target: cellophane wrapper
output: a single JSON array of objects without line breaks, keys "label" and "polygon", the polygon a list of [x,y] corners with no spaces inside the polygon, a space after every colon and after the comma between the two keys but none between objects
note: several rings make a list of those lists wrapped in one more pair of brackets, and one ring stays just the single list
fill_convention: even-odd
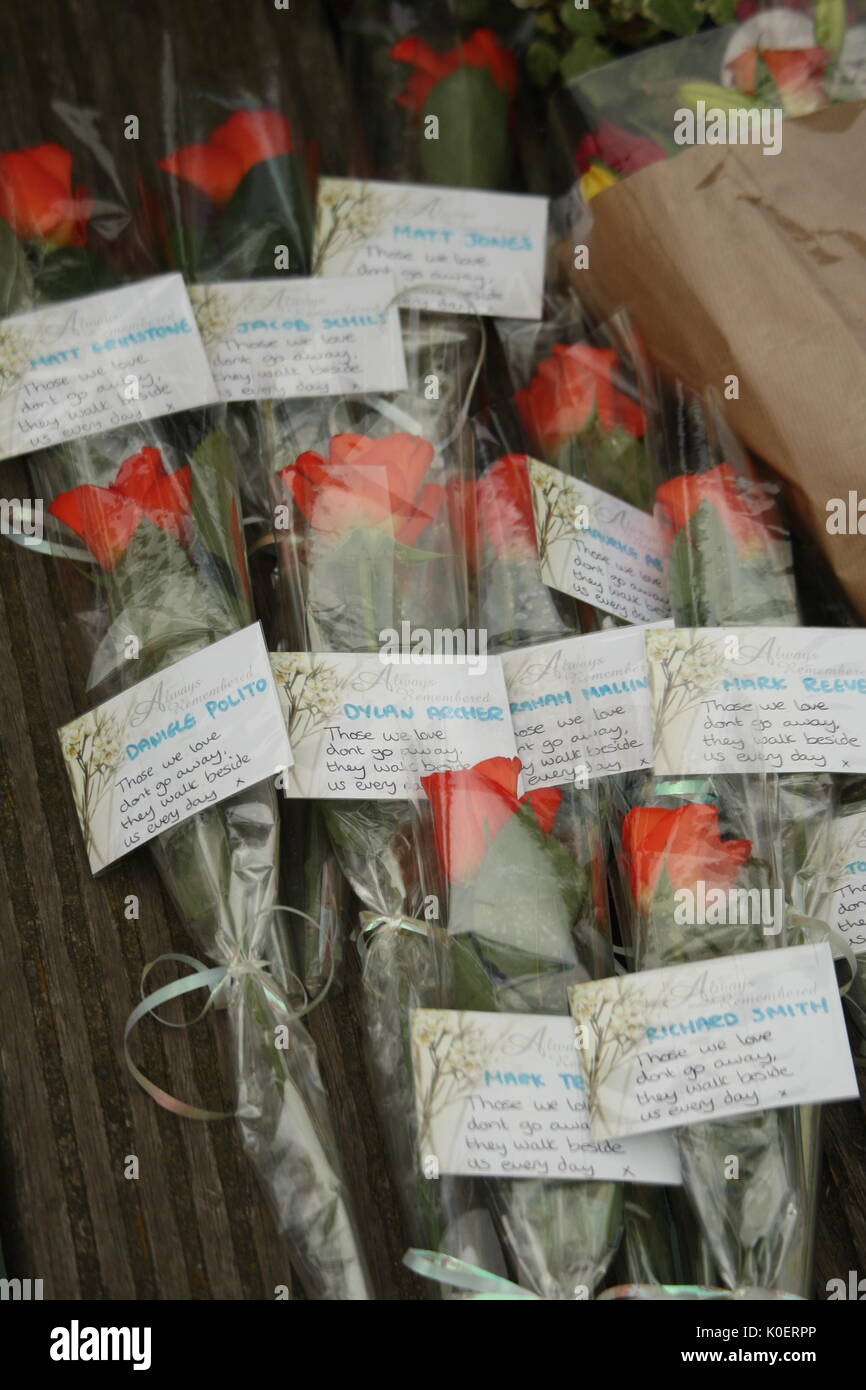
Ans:
[{"label": "cellophane wrapper", "polygon": [[[100,568],[59,560],[89,663],[88,689],[95,703],[248,625],[253,620],[232,454],[219,410],[204,410],[120,429],[34,456],[31,464],[36,495],[50,497],[55,516],[70,518]],[[264,1178],[309,1296],[342,1300],[370,1296],[311,1038],[285,1001],[292,988],[276,918],[279,828],[275,788],[265,782],[193,816],[158,835],[150,849],[183,920],[207,956],[219,963],[268,961],[283,993],[273,991],[260,971],[240,973],[232,982],[228,1004],[234,1038],[239,1121],[246,1146]],[[143,511],[130,537],[118,536],[117,496],[130,526],[136,504],[118,491],[123,485],[141,491]],[[139,642],[137,661],[126,660],[124,642],[132,636]],[[277,1029],[285,1029],[286,1046],[277,1045]]]},{"label": "cellophane wrapper", "polygon": [[514,400],[534,457],[643,510],[652,511],[655,477],[653,456],[648,447],[647,433],[654,403],[650,376],[624,312],[602,326],[590,322],[574,294],[549,302],[543,321],[499,320],[497,325],[515,388]]},{"label": "cellophane wrapper", "polygon": [[[221,409],[204,409],[126,426],[42,451],[29,457],[34,496],[45,501],[48,542],[56,547],[91,706],[249,624],[253,619],[233,453]],[[271,963],[282,997],[255,971],[234,976],[228,1001],[235,1041],[240,1123],[244,1142],[263,1174],[305,1286],[313,1298],[367,1298],[369,1294],[311,1038],[284,1001],[289,978],[274,914],[278,878],[276,789],[264,782],[161,833],[151,846],[159,871],[185,923],[209,957],[220,963],[263,959]],[[101,146],[96,128],[73,111],[65,113],[71,130],[88,130],[88,172],[108,171],[109,197],[79,193],[59,203],[64,217],[52,243],[28,236],[27,207],[4,190],[6,217],[0,223],[3,310],[13,312],[115,285],[129,273],[153,269],[131,216],[109,151]],[[72,154],[53,141],[50,165],[72,184]],[[108,772],[119,752],[109,738],[93,751]],[[285,1028],[289,1046],[277,1049],[275,1028]]]},{"label": "cellophane wrapper", "polygon": [[[466,630],[471,610],[466,549],[461,506],[472,458],[467,406],[480,359],[483,333],[475,320],[401,311],[409,388],[393,395],[260,403],[258,456],[271,464],[269,512],[274,516],[283,603],[280,648],[288,652],[381,652],[385,630],[401,633],[404,621],[412,628]],[[361,791],[357,800],[324,800],[321,810],[340,865],[361,904],[365,943],[363,982],[369,1064],[379,1113],[411,1241],[496,1270],[502,1264],[492,1227],[471,1183],[461,1179],[431,1183],[422,1178],[406,1147],[406,1117],[413,1101],[408,1036],[409,1009],[440,1000],[442,962],[436,932],[426,929],[422,864],[429,849],[418,842],[408,801],[364,800]],[[306,701],[286,667],[283,678],[293,713]],[[431,377],[441,385],[437,398],[425,392]],[[317,708],[328,695],[315,686]],[[389,667],[383,663],[383,693]],[[370,926],[384,917],[391,925]]]},{"label": "cellophane wrapper", "polygon": [[[590,323],[573,295],[548,301],[546,318],[540,322],[501,320],[497,325],[514,385],[514,402],[534,458],[617,499],[647,511],[652,510],[655,475],[653,454],[647,442],[654,423],[655,401],[649,372],[624,312],[602,326]],[[578,630],[590,631],[621,625],[623,620],[582,601],[571,601],[571,624]],[[539,521],[539,544],[544,551],[546,529]]]},{"label": "cellophane wrapper", "polygon": [[356,154],[358,174],[395,181],[487,190],[512,188],[518,173],[516,160],[518,64],[508,38],[516,13],[501,4],[452,5],[442,0],[414,0],[409,4],[385,7],[376,0],[359,0],[339,25],[348,85],[359,117],[360,133]]},{"label": "cellophane wrapper", "polygon": [[[816,932],[827,935],[821,924],[808,922],[820,900],[820,864],[826,849],[831,803],[831,779],[821,775],[777,775],[768,772],[700,778],[661,778],[637,774],[611,780],[608,799],[619,871],[619,920],[633,968],[640,970],[800,943]],[[670,476],[657,488],[657,513],[668,550],[668,585],[674,623],[682,626],[795,625],[799,618],[789,539],[771,489],[760,480],[722,422],[718,406],[678,394],[673,405],[676,427],[667,431],[662,467]],[[809,1294],[819,1152],[819,1109],[794,1107],[688,1126],[677,1131],[686,1191],[700,1223],[705,1283]],[[695,891],[698,880],[713,888],[741,887],[782,893],[784,916],[768,934],[760,923],[719,926],[676,923],[673,892],[681,887]],[[735,1184],[724,1179],[725,1155],[739,1157],[739,1179]]]},{"label": "cellophane wrapper", "polygon": [[866,96],[866,32],[862,2],[847,6],[843,0],[822,0],[816,5],[764,4],[739,23],[729,23],[626,56],[578,75],[557,92],[551,104],[551,153],[559,185],[574,176],[587,203],[604,189],[654,163],[686,151],[697,139],[677,139],[685,112],[706,114],[708,136],[713,112],[757,111],[764,108],[780,113],[783,122],[840,102],[856,101]]},{"label": "cellophane wrapper", "polygon": [[518,410],[508,364],[497,332],[488,324],[484,365],[473,397],[470,423],[474,447],[474,469],[458,498],[457,520],[465,541],[478,628],[486,634],[487,649],[495,653],[515,647],[566,637],[580,630],[576,601],[548,587],[542,579],[528,470],[529,457],[527,435]]},{"label": "cellophane wrapper", "polygon": [[[518,798],[519,759],[491,758],[465,770],[434,773],[419,779],[430,804],[416,803],[421,838],[435,843],[434,884],[448,967],[440,1007],[481,1012],[568,1014],[568,987],[612,972],[598,805],[594,788],[543,788]],[[488,1209],[497,1227],[512,1279],[547,1300],[587,1299],[599,1287],[621,1238],[623,1189],[617,1183],[493,1177],[481,1184]],[[416,1144],[415,1163],[424,1162]]]}]

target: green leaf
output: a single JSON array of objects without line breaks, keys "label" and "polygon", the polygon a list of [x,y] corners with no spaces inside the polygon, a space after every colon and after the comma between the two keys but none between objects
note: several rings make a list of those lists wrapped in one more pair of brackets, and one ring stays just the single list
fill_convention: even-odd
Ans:
[{"label": "green leaf", "polygon": [[608,50],[591,38],[582,36],[576,38],[561,60],[560,67],[563,79],[567,81],[579,76],[585,72],[611,62],[612,56]]},{"label": "green leaf", "polygon": [[736,14],[736,0],[706,0],[706,12],[718,26],[724,26],[733,22]]},{"label": "green leaf", "polygon": [[758,52],[756,60],[755,93],[759,102],[768,106],[782,108],[783,104],[782,97],[760,52]]},{"label": "green leaf", "polygon": [[191,458],[192,484],[192,512],[197,545],[222,564],[226,597],[234,612],[239,627],[253,621],[233,452],[227,436],[220,430],[215,429],[200,442]]},{"label": "green leaf", "polygon": [[545,40],[535,40],[529,46],[526,53],[526,65],[529,76],[536,85],[544,87],[548,85],[559,68],[559,55],[555,47]]},{"label": "green leaf", "polygon": [[737,109],[745,109],[750,110],[761,107],[765,104],[759,98],[738,93],[717,83],[701,81],[692,81],[679,85],[676,96],[680,104],[696,109],[698,102],[703,101],[709,106],[719,107],[724,110]]},{"label": "green leaf", "polygon": [[[462,67],[435,84],[424,107],[419,138],[419,162],[424,181],[445,186],[494,189],[506,184],[510,161],[508,130],[508,100],[485,68]],[[426,139],[424,132],[427,116],[436,116],[439,122],[438,139]]]},{"label": "green leaf", "polygon": [[271,276],[275,275],[275,247],[286,246],[289,252],[289,268],[292,273],[309,273],[312,252],[313,220],[309,194],[297,154],[291,153],[260,161],[247,172],[222,214],[214,243],[207,246],[204,255],[216,259],[212,269],[218,269],[221,278]]},{"label": "green leaf", "polygon": [[818,0],[814,13],[813,23],[816,43],[826,49],[831,53],[836,54],[841,50],[845,39],[847,23],[847,15],[846,0]]},{"label": "green leaf", "polygon": [[647,0],[642,6],[643,13],[658,24],[662,30],[681,36],[693,35],[698,29],[704,17],[692,0]]},{"label": "green leaf", "polygon": [[33,296],[33,283],[25,252],[9,224],[0,217],[0,317],[5,317],[24,310],[31,306]]},{"label": "green leaf", "polygon": [[397,560],[405,564],[416,565],[437,559],[454,558],[453,553],[423,550],[411,547],[400,542],[394,541],[394,555]]},{"label": "green leaf", "polygon": [[35,275],[40,297],[53,301],[60,301],[88,294],[108,287],[115,283],[117,278],[113,268],[83,247],[67,247],[46,252]]},{"label": "green leaf", "polygon": [[559,12],[564,27],[572,33],[587,37],[593,37],[602,33],[605,27],[603,19],[596,8],[588,4],[582,8],[575,7],[574,0],[562,0]]},{"label": "green leaf", "polygon": [[143,516],[124,554],[110,577],[109,600],[113,620],[125,633],[136,635],[140,644],[140,656],[136,668],[136,679],[150,674],[233,631],[222,602],[198,575],[182,545],[164,530]]},{"label": "green leaf", "polygon": [[796,597],[791,577],[786,567],[786,551],[768,535],[766,549],[753,555],[741,553],[712,503],[703,500],[687,524],[676,536],[671,549],[668,577],[669,595],[675,622],[688,626],[724,626],[730,624],[789,625],[797,621]]},{"label": "green leaf", "polygon": [[[585,875],[556,837],[543,835],[531,810],[527,806],[514,814],[496,834],[470,883],[453,887],[448,911],[449,933],[456,946],[462,940],[464,949],[463,963],[454,966],[474,1000],[480,1000],[483,988],[491,991],[492,1004],[469,1003],[460,995],[460,1007],[536,1008],[566,1009],[565,977],[573,971],[577,959],[572,930],[588,889]],[[482,973],[468,964],[465,953],[469,944]]]}]

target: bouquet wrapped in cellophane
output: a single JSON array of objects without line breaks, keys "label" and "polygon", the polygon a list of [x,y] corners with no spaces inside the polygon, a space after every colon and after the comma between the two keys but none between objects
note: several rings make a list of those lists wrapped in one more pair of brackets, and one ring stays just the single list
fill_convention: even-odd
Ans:
[{"label": "bouquet wrapped in cellophane", "polygon": [[[29,456],[35,497],[45,500],[49,546],[57,555],[87,670],[88,700],[93,704],[248,625],[253,618],[233,455],[221,409],[202,408],[80,437]],[[369,1294],[311,1040],[286,996],[291,987],[276,922],[278,821],[275,787],[263,782],[164,831],[152,844],[155,862],[185,923],[210,958],[228,968],[228,1006],[235,1037],[240,1123],[245,1144],[267,1184],[305,1286],[312,1298],[367,1298]],[[4,310],[19,310],[116,282],[128,266],[146,262],[127,211],[75,187],[71,153],[54,142],[0,155],[0,230]],[[110,773],[119,752],[108,731],[71,752],[97,777]],[[97,261],[106,242],[113,248],[110,268],[104,274]],[[103,149],[97,163],[111,171],[110,155]],[[289,1045],[277,1047],[277,1028],[284,1030]],[[271,964],[277,987],[262,971]]]},{"label": "bouquet wrapped in cellophane", "polygon": [[[147,90],[148,111],[135,152],[141,191],[139,218],[164,267],[180,270],[190,282],[226,281],[309,273],[312,241],[309,146],[292,103],[290,85],[279,58],[275,28],[280,20],[264,11],[251,10],[244,19],[248,42],[245,52],[227,55],[217,80],[196,49],[193,33],[184,27],[164,28],[160,34],[162,60],[157,78]],[[134,21],[149,29],[160,20],[143,14]]]},{"label": "bouquet wrapped in cellophane", "polygon": [[575,601],[547,586],[542,579],[528,470],[527,439],[520,420],[505,357],[497,333],[488,329],[484,367],[473,395],[470,423],[474,448],[472,475],[450,493],[449,502],[455,527],[465,547],[478,625],[486,634],[488,650],[495,652],[518,646],[567,636],[580,629]]},{"label": "bouquet wrapped in cellophane", "polygon": [[484,1],[471,7],[445,0],[413,0],[412,4],[393,7],[386,18],[377,0],[360,0],[340,25],[349,86],[362,123],[363,145],[358,151],[359,173],[391,180],[483,189],[510,188],[515,175],[515,102],[518,84],[518,62],[508,43],[508,23],[502,33],[490,25],[500,16],[480,13],[497,7]]},{"label": "bouquet wrapped in cellophane", "polygon": [[643,401],[649,395],[644,365],[638,356],[624,315],[604,326],[590,325],[573,295],[551,304],[551,314],[541,322],[501,321],[497,326],[516,388],[514,397],[533,455],[570,476],[585,481],[644,510],[652,510],[654,477],[646,442],[647,424]]},{"label": "bouquet wrapped in cellophane", "polygon": [[[436,893],[448,947],[447,993],[440,1004],[458,1010],[549,1015],[568,1014],[568,987],[612,972],[598,810],[594,790],[571,787],[543,788],[518,796],[519,760],[495,756],[467,769],[432,773],[419,779],[428,801],[438,862]],[[621,1236],[621,1187],[615,1183],[493,1177],[482,1184],[514,1281],[551,1301],[587,1298],[598,1288]]]},{"label": "bouquet wrapped in cellophane", "polygon": [[[309,275],[312,257],[313,219],[309,184],[316,149],[302,128],[275,42],[272,17],[255,14],[251,50],[241,72],[223,73],[217,87],[202,71],[184,33],[164,35],[165,60],[159,82],[159,145],[149,140],[139,157],[143,164],[143,209],[149,216],[149,232],[167,268],[176,268],[197,285]],[[294,905],[307,914],[281,923],[296,971],[310,993],[339,980],[340,946],[333,929],[344,892],[316,805],[299,803],[283,810],[284,871]],[[233,402],[227,408],[228,429],[237,458],[255,606],[272,646],[278,643],[281,624],[274,593],[275,572],[267,490],[256,486],[264,472],[255,452],[260,445],[255,403]],[[197,318],[205,341],[223,313],[219,299],[208,293],[196,303]]]},{"label": "bouquet wrapped in cellophane", "polygon": [[[819,865],[827,845],[831,780],[823,775],[748,774],[674,778],[635,774],[611,781],[610,802],[620,877],[619,917],[635,970],[674,965],[715,956],[800,944],[822,926],[807,921],[820,899]],[[796,624],[799,616],[791,569],[790,542],[769,488],[759,480],[719,421],[717,409],[679,396],[676,428],[669,431],[665,471],[674,474],[657,488],[657,511],[668,551],[669,594],[675,624],[683,627]],[[819,1111],[795,1107],[689,1126],[677,1131],[686,1192],[698,1218],[703,1242],[704,1279],[730,1289],[754,1287],[809,1295],[816,1192]],[[675,893],[731,889],[755,890],[763,909],[743,923],[684,922],[675,910]],[[698,631],[685,635],[668,663],[671,692],[699,692],[709,660]],[[730,1154],[739,1159],[739,1178],[728,1182],[723,1165]]]},{"label": "bouquet wrapped in cellophane", "polygon": [[[389,634],[412,630],[466,630],[471,615],[461,506],[471,460],[471,436],[465,419],[483,341],[475,321],[403,311],[403,342],[407,362],[408,390],[391,396],[262,403],[259,407],[260,444],[257,453],[271,468],[272,503],[284,602],[280,647],[288,652],[380,653]],[[407,1145],[406,1116],[413,1100],[408,1035],[409,1008],[438,1002],[442,993],[440,935],[424,916],[423,859],[431,851],[418,843],[408,800],[367,800],[361,790],[357,800],[324,800],[324,818],[342,869],[363,907],[360,929],[368,1055],[379,1110],[410,1236],[415,1244],[476,1258],[488,1268],[499,1261],[490,1223],[478,1219],[472,1183],[461,1180],[429,1184],[416,1168]],[[290,734],[295,741],[329,704],[326,663],[314,663],[300,676],[290,658],[276,668],[290,706]],[[424,383],[433,375],[443,386],[439,399],[428,399]]]}]

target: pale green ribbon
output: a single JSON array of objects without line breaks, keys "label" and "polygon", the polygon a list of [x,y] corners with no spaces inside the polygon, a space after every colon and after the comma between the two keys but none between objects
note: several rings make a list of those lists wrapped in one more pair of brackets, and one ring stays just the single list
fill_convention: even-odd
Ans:
[{"label": "pale green ribbon", "polygon": [[[469,1292],[472,1301],[515,1301],[519,1300],[546,1301],[539,1295],[507,1279],[452,1256],[434,1251],[410,1248],[403,1258],[403,1264],[419,1276]],[[748,1288],[733,1290],[692,1285],[632,1285],[615,1286],[598,1295],[598,1301],[650,1298],[656,1297],[702,1301],[769,1299],[783,1301],[804,1301],[800,1296],[783,1291]]]},{"label": "pale green ribbon", "polygon": [[16,502],[10,504],[13,528],[5,533],[6,539],[34,553],[47,555],[58,558],[70,559],[90,564],[95,563],[92,555],[86,548],[44,540],[39,541],[23,532],[25,516],[28,524],[33,513],[28,500],[25,508],[23,504]]},{"label": "pale green ribbon", "polygon": [[383,929],[399,930],[429,937],[431,924],[417,919],[399,915],[390,916],[366,911],[360,914],[361,926],[356,938],[356,944],[360,957],[364,959],[376,934]]},{"label": "pale green ribbon", "polygon": [[806,1301],[798,1295],[780,1290],[770,1290],[747,1286],[735,1290],[695,1285],[656,1285],[630,1284],[610,1287],[598,1295],[597,1301],[670,1299],[697,1301]]},{"label": "pale green ribbon", "polygon": [[543,1301],[540,1296],[505,1278],[443,1253],[411,1247],[403,1257],[403,1264],[422,1277],[469,1292],[474,1301],[525,1300]]},{"label": "pale green ribbon", "polygon": [[[194,957],[179,953],[164,953],[144,968],[141,979],[142,999],[129,1015],[124,1029],[124,1053],[128,1068],[139,1085],[163,1108],[188,1119],[209,1120],[234,1118],[235,1112],[217,1112],[190,1105],[167,1092],[150,1080],[135,1063],[130,1053],[129,1040],[134,1029],[145,1016],[152,1014],[165,1026],[184,1029],[200,1021],[217,1002],[220,995],[230,982],[236,982],[245,977],[255,977],[270,1001],[293,1020],[302,1018],[323,1001],[333,984],[335,964],[333,951],[328,976],[320,993],[299,1008],[294,1008],[278,984],[269,973],[269,963],[238,951],[226,965],[211,967]],[[209,989],[207,1003],[192,1020],[173,1023],[155,1013],[164,1003],[200,989]],[[156,966],[169,960],[189,965],[194,973],[173,981],[146,995],[144,989],[146,978]],[[276,905],[264,912],[284,911],[303,918],[319,929],[321,925],[307,914],[292,907]]]}]

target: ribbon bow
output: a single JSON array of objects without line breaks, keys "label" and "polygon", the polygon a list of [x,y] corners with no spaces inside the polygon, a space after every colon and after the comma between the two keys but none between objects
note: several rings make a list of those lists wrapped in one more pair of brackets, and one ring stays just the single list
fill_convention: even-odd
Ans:
[{"label": "ribbon bow", "polygon": [[431,924],[411,917],[398,915],[392,916],[365,911],[360,914],[360,929],[357,934],[356,943],[359,955],[364,958],[376,934],[382,929],[400,930],[425,936],[430,936]]},{"label": "ribbon bow", "polygon": [[[332,952],[329,974],[320,993],[296,1009],[269,972],[269,962],[246,953],[240,945],[225,965],[211,967],[194,957],[179,953],[164,953],[144,968],[141,979],[142,999],[129,1015],[124,1032],[124,1053],[128,1068],[139,1085],[163,1108],[189,1119],[208,1120],[233,1118],[235,1112],[217,1112],[190,1105],[160,1088],[143,1073],[131,1056],[129,1042],[132,1032],[144,1017],[151,1014],[167,1027],[188,1028],[200,1021],[218,1001],[220,994],[229,983],[236,983],[246,978],[255,978],[267,998],[289,1018],[295,1020],[301,1018],[322,1002],[332,985],[334,974],[334,958]],[[191,1020],[174,1023],[155,1012],[162,1004],[200,989],[209,989],[208,999],[198,1014]],[[156,966],[165,961],[175,961],[189,966],[194,973],[175,980],[145,995],[144,990],[147,977]],[[277,905],[264,911],[284,911],[306,919],[318,928],[320,924],[299,909]],[[306,991],[299,980],[304,996]]]}]

